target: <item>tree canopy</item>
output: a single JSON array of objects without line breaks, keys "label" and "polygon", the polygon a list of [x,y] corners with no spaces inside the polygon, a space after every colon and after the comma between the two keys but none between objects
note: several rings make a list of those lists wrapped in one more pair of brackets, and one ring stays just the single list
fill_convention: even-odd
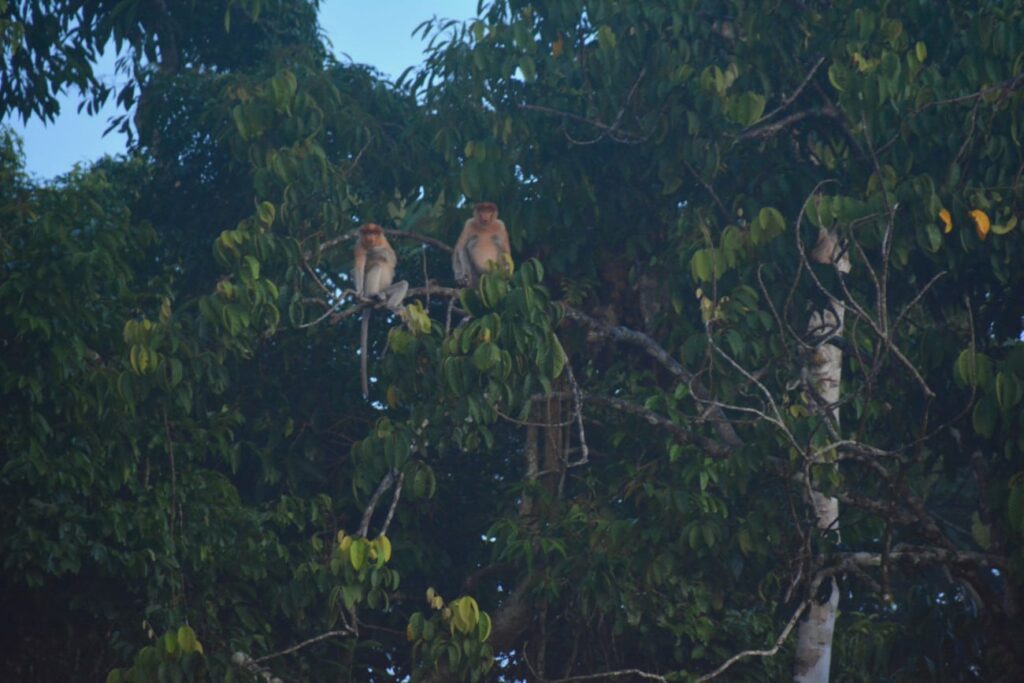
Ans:
[{"label": "tree canopy", "polygon": [[[0,130],[0,546],[6,677],[12,680],[665,681],[1017,681],[1024,672],[1024,342],[1024,239],[1024,10],[1018,2],[659,0],[488,0],[468,23],[429,19],[417,30],[431,41],[424,64],[390,83],[369,67],[336,61],[318,35],[315,0],[115,1],[0,0],[0,110],[50,118],[59,89],[76,85],[88,107],[111,95],[91,74],[90,59],[112,39],[129,82],[118,95],[131,149],[45,184],[27,178],[17,137]],[[360,397],[358,300],[350,295],[354,229],[366,221],[384,225],[410,289],[404,314],[372,317],[370,401]],[[477,288],[459,289],[450,270],[451,249],[474,201],[495,201],[511,233],[515,271],[486,274]],[[824,679],[804,665],[824,661]]]}]

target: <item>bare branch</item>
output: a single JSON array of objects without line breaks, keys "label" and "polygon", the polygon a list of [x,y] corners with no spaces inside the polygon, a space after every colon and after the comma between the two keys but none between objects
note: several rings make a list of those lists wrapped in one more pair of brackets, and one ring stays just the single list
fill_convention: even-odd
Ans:
[{"label": "bare branch", "polygon": [[762,116],[760,120],[746,129],[753,128],[758,123],[769,119],[785,109],[797,99],[811,81],[819,69],[827,59],[824,55],[819,57],[806,76],[796,90],[777,107],[769,113]]},{"label": "bare branch", "polygon": [[[727,458],[733,449],[697,433],[639,405],[617,398],[588,394],[581,397],[589,403],[606,406],[615,410],[644,419],[651,425],[672,433],[681,442],[696,445],[715,458]],[[566,398],[572,395],[565,394]]]},{"label": "bare branch", "polygon": [[729,213],[721,199],[719,198],[712,185],[706,182],[687,160],[683,159],[684,164],[687,169],[695,179],[705,190],[709,194],[724,218],[728,219]]},{"label": "bare branch", "polygon": [[767,657],[774,656],[784,643],[806,609],[810,604],[809,600],[804,600],[793,614],[776,640],[772,648],[763,650],[749,650],[736,654],[712,672],[696,679],[693,683],[703,683],[716,677],[724,672],[739,660],[749,657]]},{"label": "bare branch", "polygon": [[[1007,570],[1007,557],[968,550],[952,550],[943,548],[897,544],[891,550],[889,557],[892,561],[909,563],[913,565],[930,565],[934,564],[951,566],[992,568]],[[882,553],[860,552],[837,553],[838,564],[823,570],[823,575],[834,575],[849,571],[851,567],[880,567],[883,560]]]},{"label": "bare branch", "polygon": [[386,536],[396,510],[400,497],[404,480],[404,473],[399,473],[393,495],[391,504],[383,525],[379,533],[382,536]]},{"label": "bare branch", "polygon": [[[646,75],[646,66],[639,72],[614,120],[610,125],[598,120],[585,117],[541,105],[527,104],[520,104],[519,108],[563,117],[563,132],[565,136],[572,144],[581,145],[594,144],[609,136],[615,142],[626,144],[638,144],[646,141],[647,137],[621,129],[621,121],[630,103],[633,99],[640,83]],[[603,131],[591,140],[577,140],[572,137],[565,128],[564,121],[571,119],[589,125]]]},{"label": "bare branch", "polygon": [[[290,654],[309,646],[328,639],[340,637],[349,637],[357,634],[349,626],[343,629],[330,631],[304,641],[284,650],[266,655],[262,657],[250,660],[254,665],[271,659]],[[239,654],[245,653],[236,653],[235,657]]]},{"label": "bare branch", "polygon": [[923,105],[910,115],[916,115],[932,107],[954,104],[971,101],[982,98],[987,94],[1002,90],[1004,95],[1016,90],[1019,85],[1024,81],[1024,71],[1011,78],[984,88],[977,92],[967,95],[930,102]]},{"label": "bare branch", "polygon": [[[644,333],[624,327],[608,325],[582,313],[563,303],[566,317],[582,325],[599,336],[640,348],[652,357],[675,377],[689,386],[694,397],[700,402],[706,404],[711,403],[709,392],[696,380],[695,376],[678,362],[653,339]],[[743,445],[743,441],[736,433],[732,425],[722,411],[716,407],[712,412],[714,426],[720,437],[730,450]]]},{"label": "bare branch", "polygon": [[446,253],[450,254],[453,252],[453,248],[447,244],[435,238],[416,233],[394,229],[384,229],[383,232],[387,235],[393,237],[418,241],[422,243],[436,248]]},{"label": "bare branch", "polygon": [[644,680],[657,681],[663,683],[668,683],[668,679],[663,676],[642,671],[638,669],[630,669],[561,678],[557,679],[546,679],[539,675],[533,668],[527,658],[527,664],[530,668],[536,679],[542,683],[567,683],[589,681],[612,680],[627,677],[632,677]]},{"label": "bare branch", "polygon": [[395,473],[393,469],[383,478],[371,498],[364,512],[361,523],[356,535],[363,538],[367,537],[370,522],[376,507],[384,493],[390,488],[395,481]]},{"label": "bare branch", "polygon": [[573,398],[573,413],[578,425],[578,433],[581,454],[579,459],[574,462],[567,462],[565,467],[570,468],[580,466],[589,462],[589,451],[586,440],[586,435],[583,420],[583,394],[573,372],[572,367],[567,358],[566,361],[566,367]]},{"label": "bare branch", "polygon": [[569,138],[574,144],[581,145],[593,144],[607,136],[611,135],[615,141],[630,144],[638,144],[646,141],[647,137],[627,131],[615,128],[615,124],[610,125],[595,119],[590,119],[570,112],[559,110],[541,105],[529,104],[520,104],[518,108],[562,117],[586,124],[603,131],[597,138],[587,141],[579,141]]}]

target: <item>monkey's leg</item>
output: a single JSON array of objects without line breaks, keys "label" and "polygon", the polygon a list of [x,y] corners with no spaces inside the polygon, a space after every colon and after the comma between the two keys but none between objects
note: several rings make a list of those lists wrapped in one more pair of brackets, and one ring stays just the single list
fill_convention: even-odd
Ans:
[{"label": "monkey's leg", "polygon": [[403,303],[407,293],[409,286],[408,282],[403,280],[392,284],[383,290],[380,294],[386,301],[387,307],[393,311],[398,312],[404,308]]}]

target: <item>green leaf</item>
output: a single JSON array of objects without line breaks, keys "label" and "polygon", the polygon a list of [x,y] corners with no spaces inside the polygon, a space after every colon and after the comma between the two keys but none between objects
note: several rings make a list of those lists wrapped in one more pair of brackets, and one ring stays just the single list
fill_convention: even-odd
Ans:
[{"label": "green leaf", "polygon": [[759,120],[764,112],[766,101],[765,96],[751,92],[747,92],[728,99],[726,110],[730,118],[742,126],[750,126]]},{"label": "green leaf", "polygon": [[420,639],[423,635],[425,619],[421,613],[417,612],[412,614],[408,623],[406,631],[407,639],[410,641],[415,641]]},{"label": "green leaf", "polygon": [[598,30],[598,41],[599,45],[602,50],[613,50],[616,46],[616,37],[614,32],[608,25],[603,25]]},{"label": "green leaf", "polygon": [[257,210],[258,217],[261,223],[268,227],[272,225],[276,214],[275,206],[272,203],[264,201],[258,205]]},{"label": "green leaf", "polygon": [[492,620],[486,612],[480,612],[477,633],[478,638],[482,643],[488,640],[492,630]]},{"label": "green leaf", "polygon": [[489,341],[478,346],[473,355],[472,359],[475,366],[480,372],[486,372],[498,364],[501,358],[501,353],[499,348],[494,344]]},{"label": "green leaf", "polygon": [[189,653],[197,651],[198,643],[194,632],[191,627],[184,625],[177,630],[177,640],[180,650],[185,653]]},{"label": "green leaf", "polygon": [[254,280],[258,280],[260,272],[260,263],[256,258],[250,255],[246,255],[244,258],[244,262],[250,276]]},{"label": "green leaf", "polygon": [[989,438],[993,435],[997,422],[998,416],[998,412],[996,407],[992,400],[987,397],[982,397],[975,405],[972,414],[972,424],[975,432],[982,436]]},{"label": "green leaf", "polygon": [[982,549],[987,550],[991,547],[991,527],[981,521],[978,511],[972,514],[971,534],[973,539]]},{"label": "green leaf", "polygon": [[1004,235],[1012,231],[1016,227],[1018,220],[1016,216],[1012,216],[1006,223],[1000,224],[995,224],[991,226],[991,232],[996,235]]},{"label": "green leaf", "polygon": [[692,277],[696,280],[706,282],[711,282],[713,275],[713,257],[709,250],[705,249],[701,249],[694,253],[690,263]]},{"label": "green leaf", "polygon": [[1024,388],[1021,383],[1014,374],[1001,372],[996,375],[995,386],[995,395],[1000,409],[1005,413],[1018,404],[1021,399],[1024,392]]},{"label": "green leaf", "polygon": [[368,553],[368,542],[364,538],[360,538],[353,541],[349,549],[349,556],[350,562],[353,568],[358,571],[364,566]]},{"label": "green leaf", "polygon": [[479,615],[479,609],[475,600],[472,597],[464,596],[456,600],[453,606],[458,616],[458,620],[457,627],[464,633],[469,633],[477,626]]}]

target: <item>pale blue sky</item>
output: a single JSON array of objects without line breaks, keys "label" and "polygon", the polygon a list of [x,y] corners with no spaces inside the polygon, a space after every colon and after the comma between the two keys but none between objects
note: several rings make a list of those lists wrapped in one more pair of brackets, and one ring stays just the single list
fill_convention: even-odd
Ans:
[{"label": "pale blue sky", "polygon": [[[426,43],[410,34],[424,20],[435,16],[464,20],[476,16],[477,0],[323,0],[320,12],[320,24],[333,46],[334,53],[342,60],[346,54],[353,62],[371,64],[390,78],[397,78],[407,67],[421,65]],[[25,126],[18,118],[4,119],[23,137],[27,171],[38,179],[45,180],[67,171],[77,162],[87,163],[107,154],[115,154],[124,150],[125,138],[115,131],[103,136],[108,119],[118,111],[111,100],[96,117],[77,113],[78,99],[73,93],[61,98],[61,114],[56,121],[47,125],[33,119]],[[115,83],[114,56],[109,50],[97,66],[96,73],[110,83]]]}]

